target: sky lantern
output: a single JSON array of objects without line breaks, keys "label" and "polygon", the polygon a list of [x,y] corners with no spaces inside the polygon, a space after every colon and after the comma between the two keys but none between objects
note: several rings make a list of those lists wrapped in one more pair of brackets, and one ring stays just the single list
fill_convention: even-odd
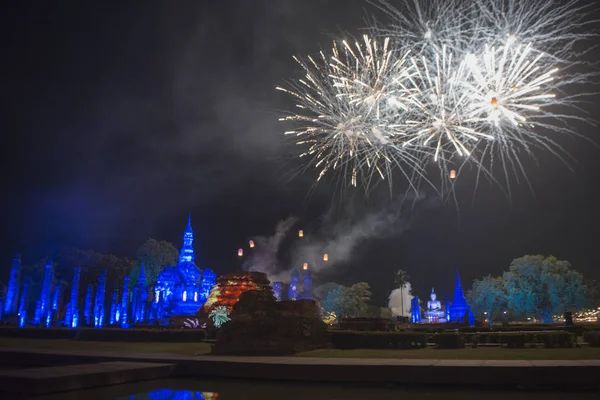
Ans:
[{"label": "sky lantern", "polygon": [[298,236],[301,237],[305,236],[304,235],[304,234],[303,230],[299,230],[298,232]]},{"label": "sky lantern", "polygon": [[328,261],[328,255],[326,252],[323,256],[323,261]]},{"label": "sky lantern", "polygon": [[304,263],[303,266],[303,270],[308,270],[308,263]]},{"label": "sky lantern", "polygon": [[238,255],[238,257],[242,257],[243,255],[243,250],[244,249],[240,248],[237,253]]},{"label": "sky lantern", "polygon": [[455,170],[451,170],[450,173],[450,179],[455,179],[456,177],[456,172]]},{"label": "sky lantern", "polygon": [[250,240],[249,242],[249,246],[250,248],[254,248],[255,246],[255,244],[253,240]]}]

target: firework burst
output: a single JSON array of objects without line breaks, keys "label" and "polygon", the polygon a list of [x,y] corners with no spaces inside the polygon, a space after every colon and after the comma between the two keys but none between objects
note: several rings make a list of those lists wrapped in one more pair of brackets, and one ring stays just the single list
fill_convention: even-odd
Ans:
[{"label": "firework burst", "polygon": [[427,163],[432,159],[447,182],[442,182],[443,190],[456,175],[451,169],[470,164],[493,180],[494,163],[500,161],[508,184],[509,176],[522,175],[527,179],[521,154],[533,155],[533,148],[548,151],[565,161],[568,155],[556,139],[557,134],[577,134],[570,123],[574,120],[588,121],[576,112],[579,99],[584,93],[572,94],[574,85],[588,82],[591,75],[572,67],[582,64],[580,56],[587,50],[576,51],[578,43],[596,35],[585,31],[590,22],[584,18],[591,7],[588,2],[573,0],[562,2],[550,0],[455,0],[405,1],[398,9],[383,0],[373,0],[374,4],[392,19],[387,26],[374,22],[370,29],[377,34],[375,39],[365,36],[362,43],[335,45],[330,56],[321,53],[319,59],[298,60],[306,75],[290,89],[283,89],[295,97],[302,112],[283,119],[297,124],[295,130],[287,132],[309,148],[300,156],[309,158],[307,165],[319,169],[318,180],[329,171],[338,171],[344,176],[351,176],[351,184],[355,186],[360,176],[367,186],[375,174],[386,180],[398,168],[415,188],[422,179],[429,181]]},{"label": "firework burst", "polygon": [[293,89],[276,88],[292,95],[298,102],[296,106],[303,111],[280,119],[284,121],[293,121],[298,127],[285,133],[294,137],[296,144],[307,147],[300,157],[309,157],[308,166],[319,170],[318,181],[330,170],[351,178],[351,184],[356,187],[360,178],[367,186],[375,173],[382,179],[388,178],[395,167],[399,167],[413,182],[415,175],[423,174],[418,152],[409,152],[396,145],[405,134],[395,122],[398,114],[406,112],[411,102],[410,93],[400,82],[409,79],[414,69],[407,64],[409,52],[402,53],[390,50],[388,38],[379,43],[364,35],[362,43],[356,42],[353,47],[344,40],[341,45],[335,43],[330,55],[320,52],[318,59],[310,56],[305,60],[295,58],[305,71],[305,76],[292,85]]}]

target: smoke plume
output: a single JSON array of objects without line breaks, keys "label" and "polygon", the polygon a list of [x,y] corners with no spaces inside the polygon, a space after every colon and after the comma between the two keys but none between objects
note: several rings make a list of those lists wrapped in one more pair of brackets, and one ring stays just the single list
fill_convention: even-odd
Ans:
[{"label": "smoke plume", "polygon": [[389,301],[388,305],[392,312],[392,316],[406,316],[410,315],[411,307],[412,294],[411,293],[411,285],[412,284],[408,283],[403,286],[402,290],[399,288],[392,290],[389,297]]}]

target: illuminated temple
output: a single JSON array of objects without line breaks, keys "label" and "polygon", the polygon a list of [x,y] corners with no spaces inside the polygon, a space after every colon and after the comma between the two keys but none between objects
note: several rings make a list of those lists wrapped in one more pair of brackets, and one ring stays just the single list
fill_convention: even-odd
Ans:
[{"label": "illuminated temple", "polygon": [[446,297],[445,306],[439,301],[433,288],[426,308],[422,314],[418,302],[418,297],[414,297],[411,303],[411,321],[414,323],[443,323],[450,322],[463,323],[468,322],[471,326],[474,322],[474,317],[467,302],[464,292],[461,285],[459,274],[457,270],[456,275],[455,287],[452,302]]},{"label": "illuminated temple", "polygon": [[156,319],[166,318],[175,315],[195,315],[206,301],[212,288],[216,281],[216,276],[212,270],[207,268],[203,271],[196,266],[193,245],[193,233],[190,214],[186,229],[183,236],[183,245],[180,252],[178,264],[172,267],[165,267],[158,277],[154,289],[154,301],[151,307]]}]

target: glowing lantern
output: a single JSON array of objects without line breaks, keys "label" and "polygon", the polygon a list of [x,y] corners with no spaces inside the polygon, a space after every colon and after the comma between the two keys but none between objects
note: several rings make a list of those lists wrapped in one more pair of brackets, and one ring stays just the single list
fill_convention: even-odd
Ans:
[{"label": "glowing lantern", "polygon": [[253,240],[250,240],[249,242],[249,246],[250,248],[254,248],[255,246],[255,244]]},{"label": "glowing lantern", "polygon": [[326,252],[323,257],[323,261],[328,261],[328,255]]},{"label": "glowing lantern", "polygon": [[450,173],[450,179],[455,179],[456,177],[456,172],[455,170],[451,170]]},{"label": "glowing lantern", "polygon": [[298,236],[301,237],[305,236],[304,235],[303,230],[299,230],[298,232]]},{"label": "glowing lantern", "polygon": [[496,109],[498,106],[498,99],[496,97],[492,97],[491,102],[491,104],[492,108]]},{"label": "glowing lantern", "polygon": [[240,248],[238,251],[238,257],[242,257],[243,255],[243,249]]},{"label": "glowing lantern", "polygon": [[304,263],[303,266],[303,270],[308,270],[308,263]]}]

